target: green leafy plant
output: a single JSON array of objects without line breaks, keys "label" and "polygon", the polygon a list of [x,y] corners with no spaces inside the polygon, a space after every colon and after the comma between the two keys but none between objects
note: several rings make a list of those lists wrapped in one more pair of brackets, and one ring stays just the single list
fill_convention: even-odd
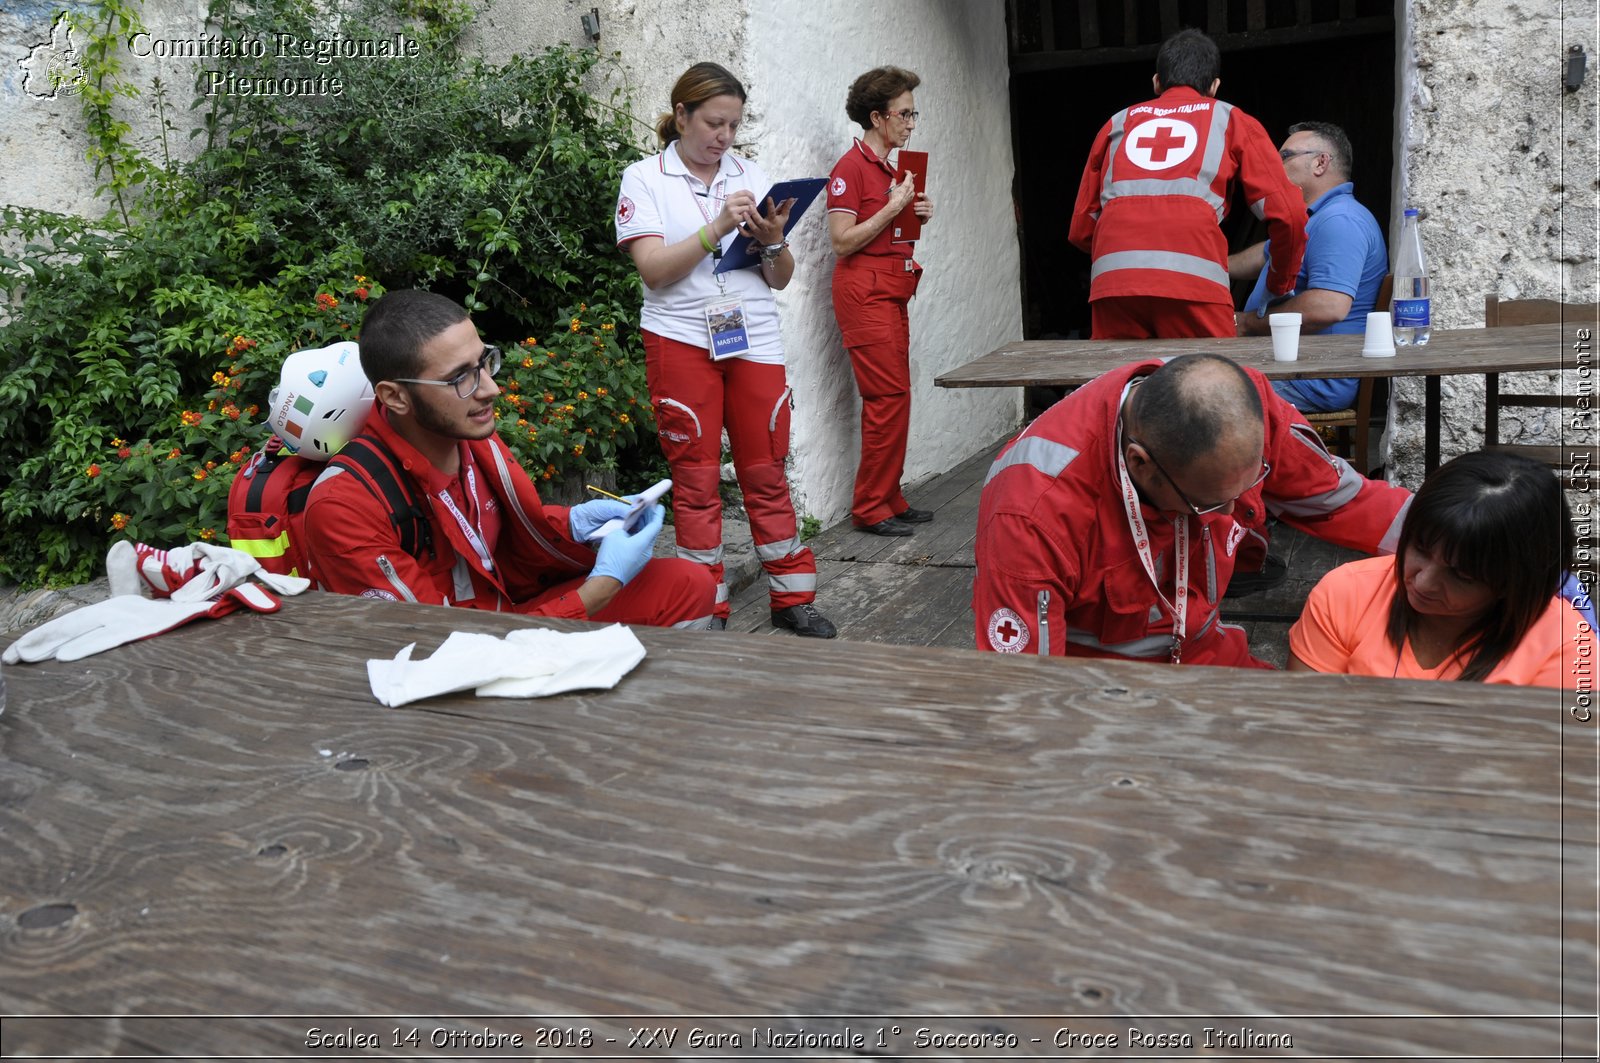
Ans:
[{"label": "green leafy plant", "polygon": [[[463,301],[488,339],[515,353],[500,427],[533,474],[554,481],[601,466],[659,468],[636,331],[641,289],[630,265],[613,247],[611,191],[639,151],[633,142],[641,127],[617,98],[596,98],[590,90],[608,56],[559,47],[494,66],[461,54],[456,44],[473,16],[463,0],[350,0],[332,8],[299,0],[213,0],[207,32],[249,40],[407,37],[417,45],[411,58],[323,63],[313,54],[228,62],[235,79],[339,77],[338,95],[194,94],[192,121],[199,151],[189,162],[169,154],[173,85],[151,85],[162,131],[159,160],[141,153],[118,109],[139,92],[122,74],[123,47],[142,28],[132,0],[99,0],[74,22],[82,45],[87,151],[109,209],[97,220],[9,206],[0,215],[0,468],[0,577],[26,584],[78,582],[97,571],[110,538],[121,534],[163,545],[223,535],[230,472],[268,436],[260,413],[284,355],[358,334],[362,305],[387,287],[428,287]],[[522,366],[537,350],[547,353],[542,365]],[[555,395],[548,410],[529,398]]]},{"label": "green leafy plant", "polygon": [[579,303],[564,310],[542,343],[537,337],[527,337],[509,350],[500,381],[502,391],[496,413],[501,435],[522,463],[538,480],[559,482],[563,476],[597,468],[616,469],[620,457],[644,438],[640,429],[654,428],[641,350],[625,350],[626,336],[637,344],[637,333],[620,325],[624,319],[621,308],[599,302]]}]

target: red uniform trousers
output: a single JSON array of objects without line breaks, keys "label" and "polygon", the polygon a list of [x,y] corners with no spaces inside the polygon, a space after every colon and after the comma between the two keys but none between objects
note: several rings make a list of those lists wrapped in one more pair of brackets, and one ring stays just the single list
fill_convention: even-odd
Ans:
[{"label": "red uniform trousers", "polygon": [[756,553],[767,575],[772,609],[781,609],[815,600],[816,568],[813,554],[801,541],[785,474],[790,428],[789,395],[783,366],[735,358],[712,361],[707,349],[644,331],[644,336],[648,382],[663,453],[670,465],[674,484],[672,499],[678,557],[709,566],[717,583],[716,616],[726,619],[730,612],[723,562],[720,483],[721,435],[726,427]]},{"label": "red uniform trousers", "polygon": [[1195,302],[1149,296],[1116,296],[1091,301],[1091,334],[1093,339],[1133,339],[1219,337],[1234,337],[1237,333],[1233,310],[1230,304]]},{"label": "red uniform trousers", "polygon": [[910,423],[911,393],[907,304],[918,286],[921,268],[906,269],[907,258],[857,254],[838,259],[832,281],[833,306],[861,398],[861,455],[856,476],[851,513],[856,525],[873,525],[909,509],[901,489]]}]

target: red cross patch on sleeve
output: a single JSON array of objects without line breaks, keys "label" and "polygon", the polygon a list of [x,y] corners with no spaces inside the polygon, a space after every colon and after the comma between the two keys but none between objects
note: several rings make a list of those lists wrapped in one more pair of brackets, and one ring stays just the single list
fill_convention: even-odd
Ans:
[{"label": "red cross patch on sleeve", "polygon": [[987,634],[992,649],[1001,653],[1021,653],[1031,640],[1031,632],[1026,622],[1015,612],[1008,608],[1003,607],[995,610],[991,615],[987,624]]}]

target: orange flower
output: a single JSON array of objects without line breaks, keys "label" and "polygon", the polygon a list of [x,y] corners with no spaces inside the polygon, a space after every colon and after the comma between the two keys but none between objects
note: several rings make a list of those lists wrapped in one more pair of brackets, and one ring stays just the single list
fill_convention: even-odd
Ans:
[{"label": "orange flower", "polygon": [[318,293],[315,298],[316,306],[323,311],[330,311],[338,306],[339,302],[335,297],[330,294],[324,293]]},{"label": "orange flower", "polygon": [[110,444],[113,447],[122,447],[126,445],[124,440],[119,437],[113,439]]},{"label": "orange flower", "polygon": [[619,415],[619,423],[626,424],[630,423],[630,418],[628,414],[624,413]]},{"label": "orange flower", "polygon": [[231,402],[223,406],[222,411],[226,416],[235,421],[239,420],[242,415],[242,411],[234,404]]},{"label": "orange flower", "polygon": [[220,371],[212,375],[211,379],[214,384],[219,387],[225,387],[229,384],[227,375]]},{"label": "orange flower", "polygon": [[573,448],[574,455],[581,456],[584,452],[584,444],[576,444]]},{"label": "orange flower", "polygon": [[604,387],[600,387],[596,389],[597,396],[604,397],[608,394],[608,390]]},{"label": "orange flower", "polygon": [[605,323],[600,326],[603,331],[614,331],[615,326],[611,323]]},{"label": "orange flower", "polygon": [[208,412],[215,412],[217,408],[216,400],[210,400],[208,403]]},{"label": "orange flower", "polygon": [[521,363],[524,368],[533,368],[535,363],[531,356],[523,359]]},{"label": "orange flower", "polygon": [[207,461],[205,465],[205,470],[209,472],[215,469],[216,465],[216,461]]},{"label": "orange flower", "polygon": [[181,456],[181,449],[175,446],[167,455],[168,460],[173,460]]},{"label": "orange flower", "polygon": [[586,311],[587,307],[585,303],[580,303],[578,309],[582,312]]},{"label": "orange flower", "polygon": [[587,391],[580,390],[578,393],[578,399],[581,401],[587,400],[589,396]]},{"label": "orange flower", "polygon": [[208,475],[208,471],[203,468],[196,468],[193,473],[193,478],[197,481],[202,481],[206,479]]},{"label": "orange flower", "polygon": [[255,404],[252,404],[246,408],[246,414],[253,418],[259,413],[259,406]]},{"label": "orange flower", "polygon": [[529,337],[522,341],[524,345],[531,348],[536,346],[538,341],[534,337]]},{"label": "orange flower", "polygon": [[204,541],[211,541],[215,536],[215,528],[204,528],[199,531],[199,538]]},{"label": "orange flower", "polygon": [[130,519],[129,515],[120,512],[113,514],[111,521],[111,525],[114,530],[123,530],[127,525]]},{"label": "orange flower", "polygon": [[198,427],[201,423],[203,419],[203,415],[198,412],[192,411],[183,411],[180,418],[183,425],[190,427]]},{"label": "orange flower", "polygon": [[545,481],[549,481],[552,478],[553,474],[551,471],[547,470],[542,474],[541,479]]},{"label": "orange flower", "polygon": [[570,331],[574,333],[581,331],[581,322],[575,318],[571,320]]},{"label": "orange flower", "polygon": [[354,289],[353,295],[359,300],[364,301],[369,297],[369,288],[362,286]]},{"label": "orange flower", "polygon": [[543,397],[545,402],[552,405],[555,401],[555,396],[550,392],[546,392]]},{"label": "orange flower", "polygon": [[101,469],[98,464],[91,463],[87,468],[86,473],[87,477],[94,478],[100,475]]}]

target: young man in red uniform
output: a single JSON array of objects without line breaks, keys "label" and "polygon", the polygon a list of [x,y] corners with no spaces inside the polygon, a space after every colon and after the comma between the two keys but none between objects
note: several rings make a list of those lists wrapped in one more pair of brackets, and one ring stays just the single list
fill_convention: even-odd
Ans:
[{"label": "young man in red uniform", "polygon": [[1367,553],[1394,553],[1410,492],[1364,477],[1324,449],[1316,433],[1261,375],[1218,355],[1196,354],[1164,362],[1154,359],[1112,370],[1069,395],[1032,423],[996,458],[983,488],[978,521],[973,602],[977,648],[996,652],[1119,658],[1160,662],[1269,667],[1251,656],[1243,630],[1219,621],[1220,605],[1242,547],[1269,512],[1308,534]]},{"label": "young man in red uniform", "polygon": [[1267,287],[1272,297],[1290,293],[1305,251],[1306,210],[1302,195],[1286,174],[1273,141],[1258,122],[1234,106],[1215,99],[1221,60],[1215,43],[1199,30],[1187,29],[1162,44],[1153,83],[1159,97],[1117,113],[1099,132],[1085,167],[1069,231],[1070,243],[1091,255],[1091,329],[1095,340],[1236,335],[1225,241],[1220,229],[1237,184],[1242,186],[1253,211],[1268,222],[1272,248]]},{"label": "young man in red uniform", "polygon": [[305,531],[313,578],[327,591],[368,597],[621,623],[703,628],[709,625],[715,595],[713,579],[701,565],[650,556],[665,513],[658,505],[636,531],[616,530],[591,547],[587,537],[629,508],[622,502],[602,499],[570,508],[542,505],[532,482],[494,430],[499,350],[484,344],[466,311],[445,297],[417,290],[388,293],[367,311],[360,338],[360,362],[376,393],[374,410],[359,437],[370,441],[426,517],[428,547],[408,555],[383,487],[363,473],[333,466],[314,483],[305,512]]}]

